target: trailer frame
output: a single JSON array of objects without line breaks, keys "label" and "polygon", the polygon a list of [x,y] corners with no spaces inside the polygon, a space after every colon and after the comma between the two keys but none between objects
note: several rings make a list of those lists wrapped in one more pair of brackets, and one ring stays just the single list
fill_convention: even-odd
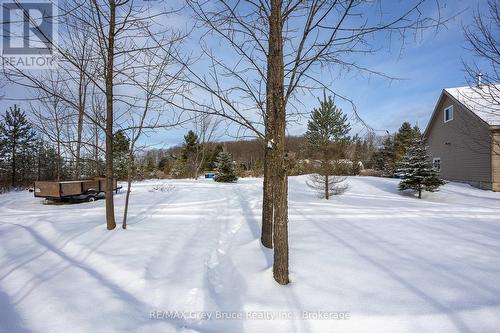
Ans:
[{"label": "trailer frame", "polygon": [[[106,178],[101,177],[97,177],[93,179],[74,180],[66,181],[35,181],[33,189],[34,197],[44,198],[51,201],[85,201],[92,202],[102,197],[105,192],[105,186]],[[113,192],[117,193],[123,187],[118,185],[117,178],[114,178]]]}]

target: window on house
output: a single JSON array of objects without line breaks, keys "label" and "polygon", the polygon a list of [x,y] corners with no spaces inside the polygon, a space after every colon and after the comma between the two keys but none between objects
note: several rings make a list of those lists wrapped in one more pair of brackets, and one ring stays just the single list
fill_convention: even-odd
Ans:
[{"label": "window on house", "polygon": [[453,105],[451,105],[444,109],[444,122],[448,122],[454,119],[454,114]]},{"label": "window on house", "polygon": [[437,172],[441,171],[441,162],[440,158],[433,158],[433,167]]}]

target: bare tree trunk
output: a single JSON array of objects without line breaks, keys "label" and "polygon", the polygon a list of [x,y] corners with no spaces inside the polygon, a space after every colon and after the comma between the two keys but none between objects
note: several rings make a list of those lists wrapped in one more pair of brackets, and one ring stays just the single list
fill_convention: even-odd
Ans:
[{"label": "bare tree trunk", "polygon": [[289,261],[288,238],[288,196],[288,186],[286,170],[282,167],[281,162],[277,164],[278,169],[275,176],[274,209],[274,256],[273,275],[275,280],[280,284],[285,285],[289,283]]},{"label": "bare tree trunk", "polygon": [[203,170],[201,170],[203,165],[205,161],[205,152],[207,148],[206,145],[207,145],[206,143],[202,143],[201,158],[198,163],[198,158],[197,160],[197,164],[195,168],[195,179],[197,180],[199,176],[199,173]]},{"label": "bare tree trunk", "polygon": [[273,173],[272,166],[273,164],[271,160],[273,156],[274,133],[273,132],[274,128],[273,99],[270,93],[269,82],[271,62],[268,55],[267,72],[268,83],[266,87],[266,108],[265,131],[265,135],[266,139],[264,157],[263,192],[262,215],[262,220],[261,241],[262,245],[268,248],[273,248],[273,215],[274,211],[273,196]]},{"label": "bare tree trunk", "polygon": [[286,116],[284,104],[284,74],[283,51],[282,26],[281,0],[271,0],[271,7],[269,41],[268,74],[268,83],[269,95],[271,98],[271,110],[267,110],[273,114],[274,132],[273,138],[274,142],[271,170],[273,170],[274,176],[274,192],[273,196],[274,208],[274,256],[273,275],[275,280],[279,283],[284,285],[289,283],[288,270],[288,193],[287,174],[285,162],[285,136]]},{"label": "bare tree trunk", "polygon": [[[261,241],[262,245],[268,248],[272,248],[273,246],[272,240],[273,236],[273,202],[272,169],[271,171],[272,162],[269,160],[272,156],[272,151],[266,146],[265,150],[264,161],[264,168],[263,191],[262,214],[262,220]],[[266,126],[270,126],[267,123]]]},{"label": "bare tree trunk", "polygon": [[39,143],[38,145],[37,154],[37,180],[40,181],[41,179],[41,155],[42,149],[41,145],[43,145]]},{"label": "bare tree trunk", "polygon": [[106,199],[106,215],[107,229],[112,231],[116,226],[114,213],[113,182],[113,131],[113,98],[114,54],[114,41],[116,17],[116,5],[114,0],[109,1],[110,18],[109,23],[107,59],[106,64],[106,117],[106,149],[105,153],[106,159],[106,187],[105,191]]},{"label": "bare tree trunk", "polygon": [[129,201],[131,190],[132,177],[129,174],[127,181],[127,189],[125,201],[124,215],[123,218],[122,227],[123,229],[127,229],[127,218]]},{"label": "bare tree trunk", "polygon": [[97,125],[96,124],[94,133],[95,137],[94,157],[95,163],[95,176],[98,177],[100,176],[99,156],[99,129]]},{"label": "bare tree trunk", "polygon": [[325,176],[325,185],[324,183],[325,189],[325,196],[326,200],[329,200],[329,178],[327,173]]},{"label": "bare tree trunk", "polygon": [[75,178],[78,179],[81,177],[81,172],[80,168],[81,164],[81,146],[83,126],[84,113],[85,111],[86,89],[84,86],[84,81],[85,79],[83,71],[81,70],[79,80],[79,110],[77,126],[77,134],[76,153],[75,174]]},{"label": "bare tree trunk", "polygon": [[127,228],[127,219],[129,200],[131,191],[132,175],[133,157],[133,153],[131,149],[131,153],[129,153],[128,165],[127,170],[128,168],[127,181],[127,190],[126,194],[124,212],[122,224],[122,228],[125,229]]},{"label": "bare tree trunk", "polygon": [[[57,135],[57,152],[56,171],[56,180],[59,181],[61,180],[61,142],[60,137],[61,136]],[[59,134],[59,131],[58,132]]]}]

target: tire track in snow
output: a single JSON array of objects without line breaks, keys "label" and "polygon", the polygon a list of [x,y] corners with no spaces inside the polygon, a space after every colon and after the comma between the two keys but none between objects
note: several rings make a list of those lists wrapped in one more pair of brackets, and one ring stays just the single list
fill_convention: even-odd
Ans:
[{"label": "tire track in snow", "polygon": [[224,206],[219,208],[219,212],[223,212],[223,216],[219,215],[218,219],[220,226],[217,243],[206,263],[206,278],[211,297],[220,310],[227,311],[234,311],[241,310],[242,306],[241,296],[245,291],[246,285],[243,278],[233,264],[232,250],[235,245],[235,239],[243,224],[243,217],[238,213],[240,210],[239,203],[235,200],[236,196],[234,184],[221,184],[220,187],[226,187],[233,186],[232,190],[233,194],[229,199],[224,202]]}]

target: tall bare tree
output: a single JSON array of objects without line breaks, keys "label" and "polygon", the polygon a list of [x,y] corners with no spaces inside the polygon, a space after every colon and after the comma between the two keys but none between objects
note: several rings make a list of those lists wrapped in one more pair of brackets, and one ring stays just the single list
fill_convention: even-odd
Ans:
[{"label": "tall bare tree", "polygon": [[[138,105],[142,91],[137,84],[140,75],[144,75],[145,61],[148,52],[154,49],[165,51],[171,43],[160,46],[158,44],[164,42],[164,37],[168,32],[162,21],[174,11],[162,7],[162,3],[135,2],[128,0],[70,0],[60,2],[59,12],[65,23],[74,29],[61,29],[60,45],[52,45],[58,52],[61,64],[69,69],[67,73],[71,79],[74,93],[60,96],[63,101],[74,110],[78,110],[78,132],[80,132],[81,114],[94,125],[102,130],[105,135],[106,211],[106,222],[108,230],[116,227],[114,211],[113,186],[113,136],[116,127],[122,130],[136,126],[127,122],[127,115]],[[51,94],[58,94],[38,76],[31,72],[10,66],[7,70],[9,78],[19,84]],[[104,124],[94,117],[99,114],[93,107],[86,110],[86,98],[89,87],[94,95],[103,95]],[[90,43],[90,47],[82,50],[82,43]],[[84,33],[76,34],[75,30],[82,29]],[[159,63],[149,63],[149,68]],[[100,145],[95,144],[96,151]],[[168,99],[163,95],[163,101]],[[183,36],[174,36],[175,39]]]},{"label": "tall bare tree", "polygon": [[[473,16],[473,23],[463,27],[466,43],[466,47],[470,52],[473,58],[469,61],[463,61],[463,66],[465,70],[470,89],[467,89],[459,98],[463,100],[473,108],[479,109],[486,114],[494,118],[500,116],[500,1],[496,0],[488,0],[487,5],[485,10],[478,9]],[[498,126],[491,127],[490,135],[485,139],[472,125],[466,124],[460,130],[466,133],[469,141],[466,145],[475,151],[478,151],[476,147],[481,146],[488,151],[492,150],[496,155],[500,155],[500,130]]]},{"label": "tall bare tree", "polygon": [[216,137],[218,128],[222,121],[222,119],[213,116],[209,114],[203,113],[195,113],[193,116],[193,120],[195,129],[195,133],[199,140],[199,144],[197,144],[195,148],[194,164],[194,178],[198,179],[199,174],[206,160],[208,151]]},{"label": "tall bare tree", "polygon": [[54,93],[49,94],[44,91],[37,91],[37,97],[38,103],[31,105],[32,114],[34,117],[36,128],[40,134],[50,142],[55,144],[57,154],[56,167],[56,180],[61,180],[62,167],[63,157],[67,149],[70,144],[69,139],[65,135],[67,126],[69,125],[71,116],[61,98],[63,87],[63,81],[59,71],[55,70],[46,74],[43,79]]},{"label": "tall bare tree", "polygon": [[[127,187],[122,226],[123,230],[127,228],[127,218],[133,173],[135,163],[134,159],[141,137],[152,130],[171,128],[183,123],[182,112],[169,103],[179,94],[183,94],[186,86],[181,78],[185,67],[178,63],[175,56],[178,52],[186,35],[178,31],[172,31],[163,37],[151,31],[147,30],[149,36],[155,35],[155,41],[147,41],[142,53],[137,59],[141,65],[135,70],[130,78],[129,87],[135,88],[138,92],[134,105],[129,111],[128,120],[122,131],[128,134],[130,140],[130,144],[128,156]],[[163,117],[166,111],[170,111],[167,117]]]},{"label": "tall bare tree", "polygon": [[469,62],[464,61],[464,68],[467,74],[468,83],[472,87],[479,87],[484,86],[484,89],[477,89],[477,93],[484,94],[485,98],[494,100],[498,106],[500,103],[500,2],[497,0],[488,0],[487,5],[487,9],[484,14],[479,10],[473,14],[473,24],[463,27],[467,49],[473,54],[473,59]]},{"label": "tall bare tree", "polygon": [[76,111],[76,142],[75,147],[72,151],[75,160],[74,175],[75,180],[81,176],[81,162],[84,137],[83,137],[85,118],[85,112],[87,111],[90,92],[90,86],[91,82],[89,75],[94,76],[98,68],[93,60],[92,48],[96,45],[89,41],[92,37],[91,31],[89,26],[81,22],[73,16],[67,15],[63,17],[62,23],[69,33],[67,33],[67,49],[66,56],[72,58],[72,62],[76,63],[78,66],[63,66],[62,68],[67,72],[67,76],[70,80],[66,83],[67,87],[67,91],[75,102],[74,104],[79,108]]},{"label": "tall bare tree", "polygon": [[[210,34],[219,38],[222,44],[234,50],[235,59],[222,58],[203,44],[202,48],[209,61],[211,71],[209,76],[192,73],[195,86],[212,95],[219,103],[212,103],[212,112],[226,117],[263,139],[268,150],[266,154],[267,172],[264,182],[262,241],[266,247],[272,246],[270,239],[273,223],[274,259],[274,278],[281,284],[288,284],[287,173],[287,163],[284,145],[287,117],[302,106],[297,93],[313,93],[319,89],[326,89],[331,94],[350,102],[348,98],[338,94],[330,87],[331,81],[325,78],[325,70],[338,71],[344,69],[354,70],[385,77],[390,77],[353,61],[354,55],[375,53],[374,36],[384,34],[390,40],[394,36],[401,37],[401,44],[408,33],[438,27],[442,22],[438,14],[436,19],[424,14],[429,12],[428,3],[436,4],[439,10],[439,3],[424,0],[400,3],[395,7],[391,2],[391,15],[386,12],[386,1],[322,0],[283,0],[230,2],[225,0],[210,2],[192,0],[188,2],[197,17]],[[230,83],[221,83],[221,76]],[[272,188],[275,192],[267,193]]]}]

